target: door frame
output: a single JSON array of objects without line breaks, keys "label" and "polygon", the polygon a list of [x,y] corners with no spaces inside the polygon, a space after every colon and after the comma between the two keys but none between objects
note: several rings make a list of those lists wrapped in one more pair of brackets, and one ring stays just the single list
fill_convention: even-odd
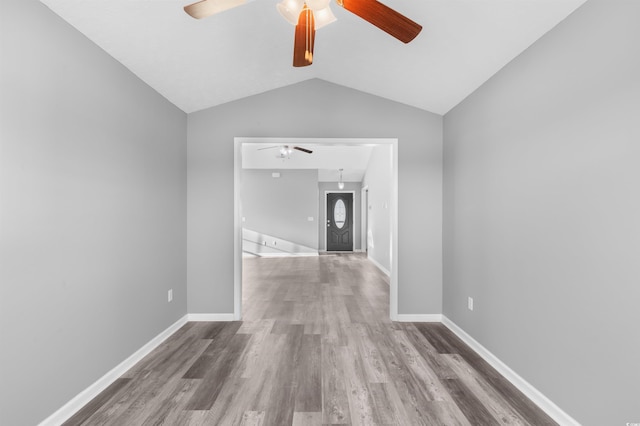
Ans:
[{"label": "door frame", "polygon": [[[328,237],[326,224],[327,218],[327,202],[328,194],[333,193],[352,193],[352,222],[353,227],[352,230],[353,234],[352,241],[352,248],[351,252],[355,252],[354,245],[355,247],[355,230],[356,225],[355,204],[355,190],[325,190],[324,201],[324,216],[323,225],[324,231],[325,251],[329,253],[328,246]],[[345,252],[343,251],[337,251],[335,253]]]},{"label": "door frame", "polygon": [[242,316],[242,218],[241,195],[242,147],[244,143],[277,145],[282,144],[294,145],[299,144],[355,145],[386,145],[391,147],[391,169],[390,220],[390,273],[389,277],[390,293],[390,318],[393,322],[398,320],[398,184],[398,138],[299,138],[251,137],[234,137],[234,245],[234,309],[233,316],[234,320],[241,320]]},{"label": "door frame", "polygon": [[361,251],[368,254],[368,242],[369,244],[368,233],[369,220],[368,213],[369,209],[368,196],[369,187],[366,185],[361,188],[361,240]]}]

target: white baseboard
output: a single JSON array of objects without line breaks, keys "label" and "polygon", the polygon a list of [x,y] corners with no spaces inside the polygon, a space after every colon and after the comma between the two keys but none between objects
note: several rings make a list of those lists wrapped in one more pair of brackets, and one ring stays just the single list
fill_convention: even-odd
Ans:
[{"label": "white baseboard", "polygon": [[368,260],[370,261],[379,269],[386,275],[390,277],[391,274],[390,271],[385,268],[379,263],[376,260],[369,256],[367,256]]},{"label": "white baseboard", "polygon": [[191,313],[187,315],[188,321],[201,322],[225,322],[234,321],[235,317],[233,313],[216,314],[196,313]]},{"label": "white baseboard", "polygon": [[395,321],[402,322],[442,322],[442,314],[398,314]]},{"label": "white baseboard", "polygon": [[452,321],[443,315],[442,318],[442,323],[461,339],[510,382],[554,420],[561,425],[566,426],[580,426],[580,423],[574,419],[528,382],[509,367],[496,356],[478,342]]},{"label": "white baseboard", "polygon": [[318,252],[303,252],[301,253],[260,253],[255,256],[260,257],[269,258],[292,257],[310,257],[319,256]]},{"label": "white baseboard", "polygon": [[134,353],[88,387],[47,418],[40,423],[39,426],[52,426],[62,424],[99,394],[157,347],[180,328],[188,322],[187,315],[185,315],[151,340]]}]

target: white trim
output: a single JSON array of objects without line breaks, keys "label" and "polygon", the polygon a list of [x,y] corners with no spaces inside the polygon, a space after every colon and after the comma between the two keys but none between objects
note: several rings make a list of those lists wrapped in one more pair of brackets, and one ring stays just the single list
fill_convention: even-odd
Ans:
[{"label": "white trim", "polygon": [[372,263],[386,275],[390,277],[391,274],[390,271],[385,268],[378,262],[373,258],[371,256],[367,256],[367,259]]},{"label": "white trim", "polygon": [[296,257],[314,257],[319,256],[318,252],[313,252],[311,253],[305,252],[301,253],[261,253],[254,255],[254,257],[273,258]]},{"label": "white trim", "polygon": [[242,316],[242,232],[241,183],[242,155],[242,147],[244,143],[277,145],[282,144],[289,144],[344,145],[348,146],[359,145],[385,145],[391,147],[391,156],[390,160],[392,171],[390,210],[390,241],[391,245],[390,252],[390,276],[389,283],[390,287],[389,310],[391,320],[396,320],[398,313],[398,169],[398,138],[294,138],[234,137],[234,144],[234,265],[234,320],[240,320]]},{"label": "white trim", "polygon": [[441,322],[469,346],[479,355],[502,375],[548,415],[554,420],[561,425],[572,426],[580,426],[580,423],[574,419],[528,382],[509,367],[496,356],[478,342],[452,321],[443,315]]},{"label": "white trim", "polygon": [[397,322],[420,322],[427,323],[442,322],[442,318],[443,318],[442,314],[397,314]]},{"label": "white trim", "polygon": [[239,321],[242,317],[242,277],[243,245],[242,215],[241,194],[242,149],[242,143],[236,138],[234,138],[234,238],[233,244],[234,250],[233,254],[234,258],[234,306],[233,319]]},{"label": "white trim", "polygon": [[361,220],[360,224],[361,232],[361,252],[368,252],[368,209],[368,185],[366,185],[361,188]]},{"label": "white trim", "polygon": [[77,412],[135,365],[180,328],[188,322],[188,314],[182,317],[147,343],[130,356],[93,383],[40,423],[39,426],[60,425],[70,418]]},{"label": "white trim", "polygon": [[355,249],[354,252],[357,253],[363,253],[366,251],[363,249]]},{"label": "white trim", "polygon": [[398,161],[398,139],[395,139],[391,146],[392,151],[390,160],[392,173],[391,186],[391,194],[389,215],[390,227],[390,306],[390,320],[396,320],[398,315],[399,302],[398,295],[399,288],[398,277],[398,260],[399,262],[398,250],[399,246],[398,241],[398,224],[399,220],[398,209],[398,176],[399,172]]},{"label": "white trim", "polygon": [[[327,222],[327,203],[328,195],[332,193],[352,193],[352,230],[353,236],[355,236],[356,221],[355,212],[355,190],[324,190],[324,200],[323,221],[324,234],[325,236],[324,240],[325,244],[324,247],[327,252],[334,252],[328,250],[328,237],[327,226],[324,226]],[[355,243],[354,237],[352,239],[352,252],[354,251]],[[349,250],[345,251],[349,253]],[[338,254],[341,251],[337,251]]]},{"label": "white trim", "polygon": [[234,313],[222,313],[218,314],[208,313],[210,314],[204,313],[189,313],[188,316],[188,321],[193,322],[227,322],[234,321],[235,317]]}]

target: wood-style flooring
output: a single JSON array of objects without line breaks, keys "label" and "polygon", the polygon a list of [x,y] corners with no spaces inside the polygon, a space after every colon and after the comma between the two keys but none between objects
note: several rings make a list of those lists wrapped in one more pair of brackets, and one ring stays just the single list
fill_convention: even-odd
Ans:
[{"label": "wood-style flooring", "polygon": [[389,290],[387,278],[360,253],[311,257],[285,258],[246,258],[243,267],[243,321],[222,323],[189,322],[64,424],[73,425],[431,425],[553,425],[553,421],[445,327],[441,324],[394,323],[389,320]]}]

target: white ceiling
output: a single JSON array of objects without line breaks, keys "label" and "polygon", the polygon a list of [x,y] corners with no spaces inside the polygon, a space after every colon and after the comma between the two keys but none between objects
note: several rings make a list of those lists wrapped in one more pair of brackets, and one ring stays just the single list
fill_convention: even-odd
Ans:
[{"label": "white ceiling", "polygon": [[110,54],[174,104],[188,113],[312,78],[318,78],[440,114],[446,113],[506,64],[582,4],[586,0],[383,0],[387,4],[425,27],[414,41],[407,46],[333,3],[332,8],[339,21],[317,31],[313,65],[303,68],[292,68],[293,27],[278,14],[275,6],[279,0],[258,0],[202,20],[194,20],[181,9],[194,0],[42,0],[46,5]]},{"label": "white ceiling", "polygon": [[[318,169],[318,182],[336,182],[339,178],[339,169],[343,168],[343,182],[361,182],[366,171],[374,144],[368,145],[312,144],[292,144],[288,140],[289,147],[294,145],[314,151],[310,154],[294,150],[290,157],[283,159],[279,157],[279,145],[275,145],[260,143],[242,143],[242,169],[269,169],[273,170],[290,169]],[[266,147],[274,147],[270,149],[262,149]]]}]

